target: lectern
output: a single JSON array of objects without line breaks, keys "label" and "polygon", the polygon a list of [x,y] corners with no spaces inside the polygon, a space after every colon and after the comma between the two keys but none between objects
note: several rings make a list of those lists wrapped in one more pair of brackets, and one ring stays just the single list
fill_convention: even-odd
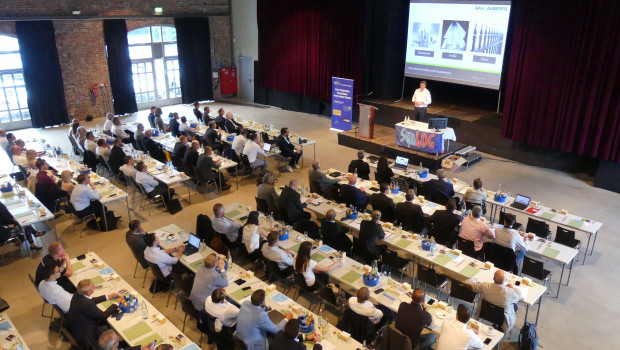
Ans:
[{"label": "lectern", "polygon": [[359,109],[359,136],[367,138],[372,139],[374,132],[374,124],[375,112],[377,108],[371,105],[361,104],[363,103],[358,103]]}]

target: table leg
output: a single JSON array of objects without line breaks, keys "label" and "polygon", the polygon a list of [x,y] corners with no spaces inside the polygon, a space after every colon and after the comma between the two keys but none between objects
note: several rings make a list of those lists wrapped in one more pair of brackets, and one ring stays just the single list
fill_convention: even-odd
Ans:
[{"label": "table leg", "polygon": [[313,146],[313,160],[316,160],[316,143],[314,143]]},{"label": "table leg", "polygon": [[218,171],[218,176],[220,181],[219,182],[220,186],[217,186],[217,184],[216,184],[216,188],[218,188],[219,193],[223,193],[221,191],[222,178],[222,174],[221,171]]},{"label": "table leg", "polygon": [[238,168],[235,172],[236,183],[236,187],[238,190],[239,186],[239,170]]},{"label": "table leg", "polygon": [[104,221],[104,225],[106,233],[108,231],[108,227],[106,213],[105,206],[102,202],[102,210]]},{"label": "table leg", "polygon": [[562,270],[558,287],[558,289],[557,293],[556,298],[559,298],[561,286],[562,284],[563,276],[566,265],[567,264],[562,264]]},{"label": "table leg", "polygon": [[529,309],[529,305],[526,304],[526,313],[524,319],[524,323],[527,322],[528,318]]},{"label": "table leg", "polygon": [[574,267],[574,263],[576,258],[572,258],[574,259],[571,262],[570,271],[569,269],[569,274],[568,276],[566,285],[568,286],[572,272],[572,271]]},{"label": "table leg", "polygon": [[534,324],[538,325],[537,324],[539,319],[540,310],[542,306],[542,294],[540,298],[539,297],[539,301],[538,305],[539,304],[536,316],[536,319]]},{"label": "table leg", "polygon": [[594,250],[594,245],[595,247],[597,236],[598,236],[598,232],[597,230],[594,234],[594,239],[590,253],[590,255],[592,255]]},{"label": "table leg", "polygon": [[[582,263],[582,265],[585,265],[585,262],[588,255],[588,251],[590,250],[590,243],[592,235],[588,233],[588,240],[584,256]],[[592,252],[589,254],[591,255],[593,251],[593,247],[592,249]]]},{"label": "table leg", "polygon": [[191,205],[191,189],[188,183],[188,181],[183,182],[188,189],[188,201]]},{"label": "table leg", "polygon": [[126,199],[126,203],[128,215],[128,220],[131,221],[131,217],[129,204],[128,197],[124,198]]},{"label": "table leg", "polygon": [[52,221],[53,228],[55,237],[55,241],[59,241],[57,233],[55,218],[53,218]]}]

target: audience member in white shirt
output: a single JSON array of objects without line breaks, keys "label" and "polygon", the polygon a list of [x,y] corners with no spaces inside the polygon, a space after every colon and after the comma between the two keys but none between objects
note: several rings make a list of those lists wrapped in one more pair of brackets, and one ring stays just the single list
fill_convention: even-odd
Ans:
[{"label": "audience member in white shirt", "polygon": [[113,120],[114,116],[113,113],[107,113],[106,118],[106,120],[103,125],[103,131],[108,134],[111,133],[113,126]]},{"label": "audience member in white shirt", "polygon": [[147,194],[151,199],[159,195],[163,196],[164,204],[167,205],[170,200],[175,194],[175,190],[171,188],[162,183],[160,183],[152,176],[147,173],[147,165],[142,161],[137,163],[136,168],[137,171],[135,175],[135,179],[137,183],[142,185]]},{"label": "audience member in white shirt", "polygon": [[235,242],[237,240],[239,232],[238,232],[241,227],[239,224],[225,217],[225,207],[220,203],[216,203],[213,207],[214,216],[212,218],[212,226],[215,232],[225,235],[227,239],[231,242]]},{"label": "audience member in white shirt", "polygon": [[243,128],[240,132],[240,134],[235,137],[232,144],[232,147],[239,158],[242,153],[243,153],[245,145],[247,142],[246,135],[247,137],[247,130]]},{"label": "audience member in white shirt", "polygon": [[78,184],[74,188],[71,194],[70,201],[74,208],[78,217],[84,217],[91,214],[94,214],[98,217],[102,217],[103,205],[99,202],[100,196],[98,192],[94,190],[95,186],[90,181],[90,176],[86,174],[79,174],[76,180]]},{"label": "audience member in white shirt", "polygon": [[118,117],[114,117],[113,120],[113,125],[114,125],[112,130],[115,137],[118,138],[122,139],[124,143],[130,143],[131,141],[131,135],[127,133],[124,129],[120,120]]},{"label": "audience member in white shirt", "polygon": [[12,147],[11,148],[13,155],[13,163],[20,166],[25,170],[29,169],[29,163],[26,154],[20,146],[16,145]]},{"label": "audience member in white shirt", "polygon": [[96,154],[97,144],[93,133],[89,131],[86,135],[86,140],[84,146],[85,150],[87,150],[92,152],[95,154]]},{"label": "audience member in white shirt", "polygon": [[211,296],[207,297],[204,308],[207,313],[215,318],[216,318],[215,327],[216,332],[220,332],[223,327],[232,327],[236,325],[237,317],[240,309],[225,300],[226,296],[226,291],[222,288],[217,288],[212,292]]},{"label": "audience member in white shirt", "polygon": [[[342,261],[336,261],[326,266],[324,264],[318,265],[316,261],[311,259],[312,243],[307,241],[301,243],[297,254],[294,261],[294,267],[296,272],[302,274],[309,290],[314,291],[318,289],[320,284],[327,285],[329,278],[328,272],[338,266],[342,265]],[[314,283],[318,278],[320,283]]]},{"label": "audience member in white shirt", "polygon": [[2,150],[6,149],[6,148],[8,144],[8,140],[6,136],[6,132],[4,129],[0,129],[0,147]]},{"label": "audience member in white shirt", "polygon": [[65,290],[64,288],[58,285],[57,280],[61,275],[59,268],[55,265],[45,267],[45,272],[46,276],[45,280],[41,281],[38,286],[38,290],[41,297],[50,304],[58,306],[65,314],[68,312],[73,295]]},{"label": "audience member in white shirt", "polygon": [[261,256],[260,244],[261,238],[266,239],[267,233],[264,229],[259,226],[259,215],[258,211],[251,211],[248,215],[247,221],[243,227],[243,233],[242,242],[245,246],[247,251],[252,259],[259,259]]},{"label": "audience member in white shirt", "polygon": [[110,152],[110,146],[106,143],[105,139],[99,139],[97,142],[96,154],[97,156],[101,156],[106,162],[109,158]]},{"label": "audience member in white shirt", "polygon": [[191,126],[187,124],[187,118],[184,116],[180,117],[181,123],[179,126],[179,132],[186,135],[189,138],[195,137],[196,135],[194,131],[191,127]]},{"label": "audience member in white shirt", "polygon": [[[268,160],[264,159],[265,154],[262,147],[262,143],[260,142],[256,133],[254,133],[249,136],[249,141],[245,145],[242,153],[247,156],[251,167],[254,168],[260,167],[261,171],[261,177],[265,173],[267,165],[267,161]],[[263,159],[259,158],[258,155],[262,155]]]},{"label": "audience member in white shirt", "polygon": [[272,261],[277,263],[280,270],[280,276],[285,278],[291,275],[294,271],[293,266],[293,254],[292,250],[280,248],[277,244],[279,241],[279,233],[276,231],[270,231],[267,237],[267,244],[264,244],[261,249],[263,255],[265,259]]},{"label": "audience member in white shirt", "polygon": [[124,159],[124,163],[119,169],[126,177],[130,177],[135,180],[136,171],[137,172],[134,166],[135,162],[134,158],[131,156],[126,156]]},{"label": "audience member in white shirt", "polygon": [[[152,233],[144,235],[144,240],[147,246],[144,252],[144,256],[147,261],[158,266],[165,278],[172,272],[183,274],[187,270],[178,262],[183,253],[185,247],[182,243],[177,247],[164,250],[159,247],[160,242],[156,234]],[[172,252],[175,256],[171,256]]]},{"label": "audience member in white shirt", "polygon": [[467,307],[462,304],[458,304],[456,318],[447,320],[444,321],[441,329],[439,340],[438,339],[436,350],[455,350],[482,349],[484,348],[484,344],[478,336],[467,325],[470,318],[471,314]]},{"label": "audience member in white shirt", "polygon": [[357,297],[351,297],[349,300],[349,306],[351,310],[360,315],[368,317],[374,324],[378,324],[383,316],[383,312],[380,310],[373,304],[369,301],[370,293],[369,289],[366,287],[361,287],[357,292]]}]

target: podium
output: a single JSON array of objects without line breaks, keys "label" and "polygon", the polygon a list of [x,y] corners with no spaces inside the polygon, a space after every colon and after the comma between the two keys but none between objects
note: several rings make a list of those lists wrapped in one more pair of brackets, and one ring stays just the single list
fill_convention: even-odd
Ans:
[{"label": "podium", "polygon": [[377,108],[371,105],[361,104],[363,103],[358,103],[359,109],[359,136],[367,138],[372,139],[374,132],[374,124],[375,112]]}]

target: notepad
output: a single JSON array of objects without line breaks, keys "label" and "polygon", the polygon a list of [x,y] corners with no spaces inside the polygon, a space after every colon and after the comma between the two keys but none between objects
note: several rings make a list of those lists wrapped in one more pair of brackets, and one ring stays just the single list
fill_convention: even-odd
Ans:
[{"label": "notepad", "polygon": [[311,259],[317,262],[318,263],[324,260],[325,258],[326,257],[320,254],[315,254],[311,256]]},{"label": "notepad", "polygon": [[0,331],[4,331],[8,330],[12,328],[11,324],[7,321],[0,323]]},{"label": "notepad", "polygon": [[287,297],[281,293],[278,293],[272,297],[272,301],[273,300],[278,303],[282,303],[286,301],[289,298]]},{"label": "notepad", "polygon": [[477,268],[468,265],[460,271],[460,274],[468,278],[473,278],[480,270]]},{"label": "notepad", "polygon": [[114,271],[109,267],[107,267],[98,271],[100,275],[106,275],[114,273]]},{"label": "notepad", "polygon": [[14,218],[20,218],[32,215],[33,214],[31,210],[27,209],[29,210],[20,213],[14,214],[12,214]]},{"label": "notepad", "polygon": [[111,306],[112,305],[116,304],[116,302],[115,301],[111,299],[112,300],[107,300],[99,304],[104,308],[104,310]]},{"label": "notepad", "polygon": [[149,325],[144,322],[140,322],[140,323],[127,329],[123,332],[123,338],[130,342],[152,331],[152,330],[149,326]]},{"label": "notepad", "polygon": [[406,239],[402,238],[401,239],[397,241],[394,245],[403,249],[405,249],[411,245],[412,243],[412,242]]},{"label": "notepad", "polygon": [[181,349],[182,350],[200,350],[200,349],[196,344],[192,343],[191,344]]},{"label": "notepad", "polygon": [[551,258],[555,258],[558,256],[559,252],[560,251],[555,249],[548,247],[543,251],[543,255]]},{"label": "notepad", "polygon": [[247,296],[252,294],[253,292],[252,288],[245,290],[242,289],[244,288],[240,288],[240,289],[230,294],[230,295],[235,301],[239,301],[246,297]]},{"label": "notepad", "polygon": [[445,265],[449,262],[453,260],[452,259],[450,256],[444,254],[440,254],[434,259],[433,260],[434,262],[439,264],[441,265]]},{"label": "notepad", "polygon": [[12,199],[3,200],[2,203],[7,207],[17,203],[21,202],[20,198],[13,197]]},{"label": "notepad", "polygon": [[344,281],[351,284],[353,283],[362,277],[362,275],[361,274],[354,271],[350,271],[340,278]]}]

